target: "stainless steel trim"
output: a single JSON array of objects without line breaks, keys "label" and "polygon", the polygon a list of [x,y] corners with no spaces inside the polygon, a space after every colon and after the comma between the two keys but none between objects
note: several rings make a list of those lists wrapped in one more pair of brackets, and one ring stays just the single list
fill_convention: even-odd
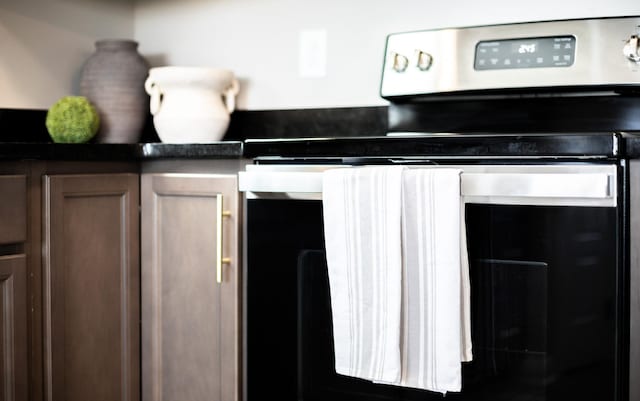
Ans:
[{"label": "stainless steel trim", "polygon": [[[433,94],[494,89],[556,87],[567,87],[631,85],[640,85],[640,64],[626,58],[621,50],[640,24],[640,17],[624,17],[620,18],[590,19],[513,24],[466,28],[434,30],[392,34],[387,37],[386,53],[380,93],[384,97]],[[573,35],[576,39],[575,59],[573,65],[566,67],[528,68],[492,70],[474,70],[475,46],[481,41],[544,37]],[[410,57],[408,68],[400,74],[392,69],[391,53],[398,53]],[[419,70],[415,59],[416,49],[428,53],[433,57],[432,65],[428,71]]]},{"label": "stainless steel trim", "polygon": [[[617,167],[611,165],[565,164],[567,165],[462,165],[452,166],[412,165],[407,168],[459,168],[463,171],[462,176],[461,193],[465,201],[471,203],[584,206],[598,206],[615,207],[617,203]],[[344,165],[248,165],[245,171],[239,173],[239,190],[245,192],[248,199],[257,198],[322,199],[322,174],[326,169],[341,168],[358,168]]]},{"label": "stainless steel trim", "polygon": [[[421,156],[381,157],[367,157],[367,161],[383,160],[393,164],[421,163],[426,165],[433,161],[434,166],[438,160],[458,160],[462,161],[477,160],[512,160],[516,159],[521,160],[545,160],[543,159],[557,160],[558,156],[547,155],[525,156],[460,156],[444,155],[442,156],[435,155],[427,157]],[[350,159],[359,159],[356,157],[351,158],[333,157],[318,157],[313,156],[303,158],[308,161],[320,162],[330,160],[334,160],[336,164],[344,161],[347,165]],[[256,161],[277,162],[297,162],[293,159],[288,157],[274,156],[261,156],[255,158]],[[571,159],[586,161],[591,161],[609,159],[609,155],[593,155],[573,156],[572,154]],[[614,144],[612,151],[614,155],[618,154]]]}]

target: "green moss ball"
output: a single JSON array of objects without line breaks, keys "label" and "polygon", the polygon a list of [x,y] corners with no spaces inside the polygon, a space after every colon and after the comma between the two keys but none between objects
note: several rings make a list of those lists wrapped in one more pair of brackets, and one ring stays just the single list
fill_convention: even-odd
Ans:
[{"label": "green moss ball", "polygon": [[98,130],[100,123],[99,115],[87,98],[80,96],[66,96],[57,101],[48,111],[46,119],[46,127],[51,137],[55,143],[83,143],[87,142],[94,137]]}]

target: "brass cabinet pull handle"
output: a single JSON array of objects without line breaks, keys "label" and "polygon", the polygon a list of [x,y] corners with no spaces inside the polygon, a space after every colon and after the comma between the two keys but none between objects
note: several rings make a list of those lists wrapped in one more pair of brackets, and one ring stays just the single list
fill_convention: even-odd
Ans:
[{"label": "brass cabinet pull handle", "polygon": [[223,218],[231,216],[231,211],[223,211],[223,194],[216,194],[217,209],[217,221],[216,228],[217,232],[216,239],[216,279],[217,283],[221,284],[223,280],[222,273],[222,265],[231,263],[231,258],[225,258],[222,256],[223,250]]}]

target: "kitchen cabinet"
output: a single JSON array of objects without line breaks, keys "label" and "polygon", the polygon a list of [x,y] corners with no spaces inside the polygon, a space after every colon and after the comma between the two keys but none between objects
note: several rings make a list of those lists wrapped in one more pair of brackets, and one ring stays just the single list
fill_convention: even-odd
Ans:
[{"label": "kitchen cabinet", "polygon": [[149,173],[141,175],[142,218],[142,387],[143,401],[236,401],[240,399],[240,303],[239,200],[236,174],[184,174]]},{"label": "kitchen cabinet", "polygon": [[[206,311],[193,311],[193,318],[202,317],[202,328],[214,318],[214,339],[187,340],[199,346],[188,349],[204,359],[211,355],[210,342],[214,343],[213,355],[218,373],[212,379],[207,363],[195,363],[208,385],[214,382],[221,400],[239,400],[239,307],[238,200],[235,176],[243,162],[238,157],[242,144],[230,144],[192,147],[158,146],[63,146],[45,145],[6,145],[0,152],[5,158],[0,164],[0,323],[0,400],[39,401],[139,401],[141,393],[140,216],[140,173],[190,172],[215,183],[231,216],[224,216],[224,256],[232,260],[223,266],[222,284],[210,293],[203,291],[203,302],[192,302],[194,306],[205,305]],[[216,220],[209,221],[199,212],[207,207],[197,209],[195,215],[200,221],[193,233],[215,249]],[[166,277],[175,284],[169,291],[177,291],[182,280],[198,279],[199,270],[177,271],[178,277]],[[164,302],[173,300],[176,307],[162,304],[162,313],[179,312],[180,299],[165,295]],[[166,363],[163,370],[166,387],[170,377],[185,378],[189,375],[175,376],[175,369]],[[163,343],[169,348],[181,341],[165,330]],[[165,258],[173,252],[179,258],[180,248],[167,247],[160,255]],[[196,284],[183,298],[199,298]],[[218,196],[206,198],[206,203],[216,208]],[[177,186],[174,191],[187,190],[184,200],[191,200],[188,187]],[[214,269],[212,284],[216,285],[215,254],[209,267]],[[175,224],[174,231],[189,234],[184,225]],[[188,400],[189,391],[172,399]],[[143,149],[151,160],[138,160]],[[188,332],[209,334],[194,327]],[[198,181],[197,187],[207,188],[211,185]],[[194,153],[205,160],[190,160]],[[167,197],[158,204],[171,204]],[[187,208],[199,203],[187,202]]]},{"label": "kitchen cabinet", "polygon": [[0,194],[2,194],[2,199],[0,203],[0,244],[13,244],[25,242],[27,229],[26,218],[27,193],[26,184],[27,180],[25,174],[7,175],[0,175]]},{"label": "kitchen cabinet", "polygon": [[49,401],[135,401],[139,400],[139,374],[139,179],[137,174],[108,174],[44,174],[43,179],[43,203],[42,220],[44,251],[42,263],[42,336],[44,383],[44,400]]},{"label": "kitchen cabinet", "polygon": [[8,172],[4,166],[0,166],[7,174],[0,175],[0,193],[2,197],[0,204],[0,401],[26,400],[28,395],[27,300],[27,278],[26,257],[24,253],[24,243],[27,238],[27,176],[21,173],[21,166],[11,166],[16,168]]},{"label": "kitchen cabinet", "polygon": [[24,254],[14,255],[0,256],[0,322],[1,326],[0,335],[0,401],[27,400],[27,301],[26,278],[26,259]]}]

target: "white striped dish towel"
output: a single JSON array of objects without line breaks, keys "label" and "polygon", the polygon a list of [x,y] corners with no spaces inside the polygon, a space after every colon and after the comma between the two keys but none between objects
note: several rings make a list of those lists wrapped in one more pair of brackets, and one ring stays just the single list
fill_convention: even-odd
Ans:
[{"label": "white striped dish towel", "polygon": [[399,383],[401,370],[400,351],[401,265],[401,180],[404,166],[330,169],[323,174],[323,200],[325,239],[331,298],[335,351],[336,373],[380,382]]},{"label": "white striped dish towel", "polygon": [[330,284],[336,366],[336,373],[379,382],[446,393],[461,390],[461,361],[472,360],[470,322],[470,291],[463,202],[460,193],[460,169],[407,169],[400,166],[335,169],[325,172],[323,178],[323,200],[326,250]]},{"label": "white striped dish towel", "polygon": [[445,393],[461,390],[461,361],[472,360],[470,328],[470,292],[463,205],[460,192],[460,169],[406,169],[403,175],[402,198],[403,299],[402,304],[402,369],[400,385]]}]

